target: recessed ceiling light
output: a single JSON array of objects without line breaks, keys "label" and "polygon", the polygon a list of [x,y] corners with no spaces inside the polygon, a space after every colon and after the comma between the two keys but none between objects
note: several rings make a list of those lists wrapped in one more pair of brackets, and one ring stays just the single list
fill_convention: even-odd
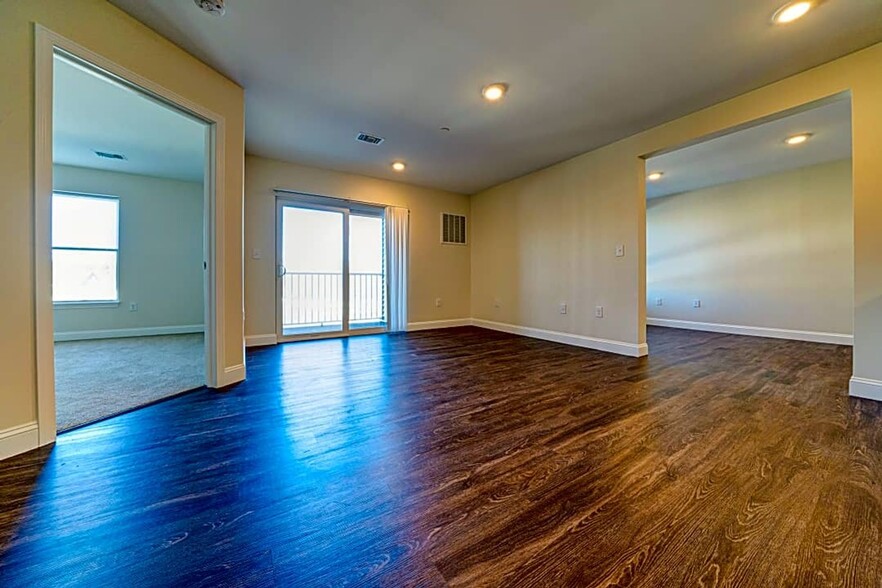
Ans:
[{"label": "recessed ceiling light", "polygon": [[400,161],[396,161],[392,163],[392,168],[397,172],[402,172],[406,169],[406,165],[404,162]]},{"label": "recessed ceiling light", "polygon": [[776,24],[788,24],[804,16],[813,8],[813,1],[799,1],[789,3],[780,8],[773,16],[773,22]]},{"label": "recessed ceiling light", "polygon": [[810,133],[803,133],[791,136],[785,139],[785,143],[791,146],[795,146],[803,144],[809,140],[813,135]]},{"label": "recessed ceiling light", "polygon": [[481,92],[484,99],[490,102],[496,102],[502,99],[508,91],[508,85],[504,83],[493,83],[484,87]]},{"label": "recessed ceiling light", "polygon": [[653,182],[658,181],[664,176],[663,172],[660,172],[656,171],[658,172],[653,172],[648,175],[647,178],[648,180]]}]

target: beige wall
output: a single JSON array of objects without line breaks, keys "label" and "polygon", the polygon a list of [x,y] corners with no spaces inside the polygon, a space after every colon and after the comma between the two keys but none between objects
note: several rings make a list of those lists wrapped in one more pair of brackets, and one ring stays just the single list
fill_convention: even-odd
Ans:
[{"label": "beige wall", "polygon": [[[858,377],[882,381],[882,197],[882,64],[882,43],[856,53],[489,190],[473,197],[472,309],[475,317],[589,336],[611,338],[631,343],[645,342],[645,165],[643,157],[850,90],[853,110],[855,325],[854,371]],[[555,312],[562,296],[574,305],[574,314],[563,317]],[[589,310],[598,304],[606,305],[607,318],[594,319]],[[614,254],[616,243],[625,244],[626,256],[618,259]],[[496,310],[490,301],[499,296],[503,306]]]},{"label": "beige wall", "polygon": [[244,132],[244,94],[241,88],[103,0],[3,0],[0,4],[0,120],[0,175],[3,190],[0,199],[0,247],[4,252],[0,268],[5,279],[0,280],[0,371],[0,430],[33,422],[36,418],[35,297],[34,278],[34,158],[34,22],[41,25],[178,94],[224,117],[226,123],[224,181],[220,198],[224,204],[224,241],[221,245],[227,258],[224,274],[225,306],[219,311],[224,322],[221,367],[243,364],[242,277],[242,207]]},{"label": "beige wall", "polygon": [[[853,229],[851,160],[843,160],[649,200],[647,204],[647,315],[654,318],[851,335],[853,326]],[[693,299],[701,300],[701,308],[692,308]],[[656,305],[657,297],[663,300],[663,306]]]},{"label": "beige wall", "polygon": [[[275,187],[313,194],[405,207],[410,210],[411,228],[408,302],[409,322],[418,322],[466,318],[470,317],[469,282],[470,251],[468,246],[440,244],[440,213],[447,212],[469,215],[469,200],[467,196],[357,175],[310,167],[252,156],[246,158],[245,208],[246,288],[246,336],[270,335],[275,333],[276,291],[275,264]],[[261,249],[262,259],[256,260],[251,258],[252,249]],[[441,308],[434,307],[435,297],[443,299]]]},{"label": "beige wall", "polygon": [[[119,217],[119,305],[114,307],[64,306],[56,306],[54,314],[54,331],[60,333],[153,327],[202,325],[204,321],[203,252],[203,185],[198,183],[76,167],[55,165],[53,181],[57,190],[117,196],[120,202]],[[137,302],[138,310],[133,312],[129,310],[129,302]]]}]

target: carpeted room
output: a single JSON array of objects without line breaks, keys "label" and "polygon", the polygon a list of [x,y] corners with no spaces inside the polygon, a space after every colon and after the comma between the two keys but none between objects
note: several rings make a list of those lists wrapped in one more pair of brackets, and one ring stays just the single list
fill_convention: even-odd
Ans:
[{"label": "carpeted room", "polygon": [[[53,320],[55,351],[56,415],[59,432],[89,423],[204,385],[205,381],[203,260],[204,172],[204,125],[75,63],[56,56],[52,216]],[[160,148],[171,137],[174,148]]]}]

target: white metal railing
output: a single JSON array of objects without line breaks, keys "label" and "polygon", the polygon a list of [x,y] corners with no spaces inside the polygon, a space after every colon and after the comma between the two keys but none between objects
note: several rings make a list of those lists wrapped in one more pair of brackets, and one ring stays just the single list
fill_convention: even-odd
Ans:
[{"label": "white metal railing", "polygon": [[[343,275],[339,273],[295,272],[286,272],[282,277],[282,323],[284,328],[322,327],[342,324]],[[385,286],[383,273],[350,273],[349,306],[349,320],[351,327],[375,323],[382,324],[386,321]]]}]

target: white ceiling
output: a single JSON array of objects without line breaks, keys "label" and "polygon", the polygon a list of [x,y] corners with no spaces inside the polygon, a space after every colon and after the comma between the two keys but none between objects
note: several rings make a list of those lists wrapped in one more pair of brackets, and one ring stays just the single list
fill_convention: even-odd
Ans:
[{"label": "white ceiling", "polygon": [[[204,171],[204,124],[155,101],[131,89],[111,81],[57,56],[54,71],[53,155],[54,163],[75,166],[201,182]],[[123,154],[127,161],[107,160],[95,155],[95,150]]]},{"label": "white ceiling", "polygon": [[[882,40],[882,3],[878,0],[827,0],[799,21],[783,27],[770,25],[771,16],[784,0],[542,0],[227,0],[225,17],[206,15],[190,0],[110,0],[140,20],[246,88],[246,148],[248,153],[470,193],[546,166],[830,60]],[[507,81],[512,89],[502,104],[484,104],[478,94],[483,83]],[[353,137],[362,130],[388,139],[378,148],[358,143]],[[389,163],[399,157],[410,164],[404,175],[391,172]],[[449,134],[438,131],[441,125],[453,128]]]},{"label": "white ceiling", "polygon": [[[664,174],[660,181],[647,183],[647,198],[653,198],[766,175],[818,164],[850,158],[852,153],[851,102],[848,98],[756,126],[649,159],[646,164],[647,172],[660,171]],[[783,142],[787,137],[806,132],[814,134],[809,141],[799,146],[788,146]]]}]

